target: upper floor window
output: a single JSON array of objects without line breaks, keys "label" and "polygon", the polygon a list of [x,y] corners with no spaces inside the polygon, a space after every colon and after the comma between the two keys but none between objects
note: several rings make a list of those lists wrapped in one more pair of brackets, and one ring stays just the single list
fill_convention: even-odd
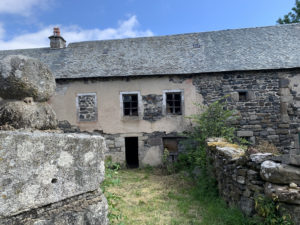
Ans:
[{"label": "upper floor window", "polygon": [[245,91],[239,91],[238,93],[239,97],[239,101],[243,101],[241,102],[246,101],[248,100],[248,93]]},{"label": "upper floor window", "polygon": [[133,117],[141,116],[141,108],[140,110],[141,104],[141,99],[140,92],[121,92],[120,95],[120,99],[122,116],[126,116]]},{"label": "upper floor window", "polygon": [[183,113],[183,91],[179,90],[173,90],[175,91],[170,90],[172,91],[164,91],[164,98],[165,110],[165,114],[176,115],[182,115]]},{"label": "upper floor window", "polygon": [[77,94],[76,102],[77,112],[77,117],[79,122],[88,121],[97,121],[97,98],[96,93],[79,93],[81,94]]},{"label": "upper floor window", "polygon": [[123,114],[126,116],[138,116],[138,95],[136,94],[123,94]]}]

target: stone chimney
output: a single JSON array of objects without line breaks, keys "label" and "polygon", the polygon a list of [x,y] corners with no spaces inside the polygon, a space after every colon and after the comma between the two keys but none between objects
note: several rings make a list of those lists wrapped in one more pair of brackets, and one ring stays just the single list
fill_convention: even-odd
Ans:
[{"label": "stone chimney", "polygon": [[58,27],[54,27],[53,30],[53,35],[49,37],[50,41],[50,48],[52,49],[56,49],[65,48],[66,46],[66,42],[64,38],[62,37],[61,37],[60,33],[60,29]]}]

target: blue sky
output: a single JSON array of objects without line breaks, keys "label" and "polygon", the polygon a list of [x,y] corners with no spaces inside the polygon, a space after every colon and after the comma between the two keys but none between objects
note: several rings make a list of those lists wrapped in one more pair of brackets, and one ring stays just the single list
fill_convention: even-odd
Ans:
[{"label": "blue sky", "polygon": [[49,46],[48,36],[52,35],[52,29],[55,25],[60,27],[62,36],[66,39],[68,43],[82,41],[121,38],[145,36],[162,35],[230,29],[275,25],[278,18],[289,12],[294,5],[295,0],[175,0],[0,0],[0,49],[11,49],[45,47]]}]

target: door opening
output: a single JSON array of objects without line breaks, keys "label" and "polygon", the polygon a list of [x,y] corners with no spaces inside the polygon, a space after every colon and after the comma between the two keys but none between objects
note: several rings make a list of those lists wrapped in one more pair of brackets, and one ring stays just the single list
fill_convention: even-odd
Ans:
[{"label": "door opening", "polygon": [[138,168],[139,166],[138,149],[138,137],[125,137],[125,152],[127,167],[130,168]]}]

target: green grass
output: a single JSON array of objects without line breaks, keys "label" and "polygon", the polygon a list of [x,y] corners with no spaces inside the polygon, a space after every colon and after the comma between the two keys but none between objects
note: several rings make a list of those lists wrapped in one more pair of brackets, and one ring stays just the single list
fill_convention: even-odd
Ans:
[{"label": "green grass", "polygon": [[157,169],[151,169],[120,170],[119,172],[107,170],[106,180],[103,185],[105,195],[108,199],[110,212],[109,217],[111,224],[122,225],[176,225],[239,225],[248,224],[248,219],[243,216],[237,209],[228,208],[224,202],[217,197],[208,195],[202,192],[187,178],[186,174],[182,173],[166,175]]}]

